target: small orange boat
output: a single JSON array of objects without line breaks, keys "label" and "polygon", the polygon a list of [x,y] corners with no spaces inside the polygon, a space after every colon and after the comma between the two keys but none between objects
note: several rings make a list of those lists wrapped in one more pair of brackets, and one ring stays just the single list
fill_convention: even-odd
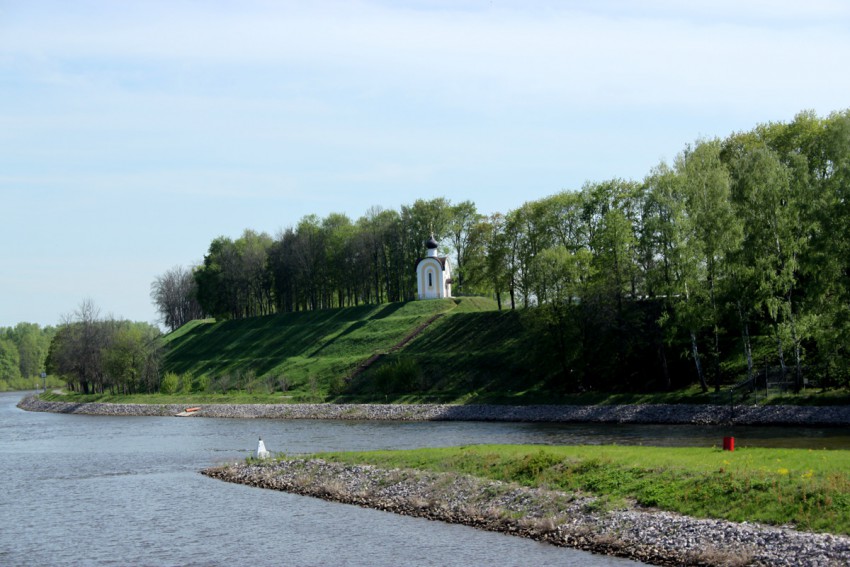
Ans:
[{"label": "small orange boat", "polygon": [[184,410],[186,413],[190,413],[195,412],[201,409],[200,407],[190,407],[192,408],[187,408]]}]

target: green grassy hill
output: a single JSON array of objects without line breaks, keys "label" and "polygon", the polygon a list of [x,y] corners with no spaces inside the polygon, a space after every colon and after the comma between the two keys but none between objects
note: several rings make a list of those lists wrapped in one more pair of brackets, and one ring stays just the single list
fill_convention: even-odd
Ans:
[{"label": "green grassy hill", "polygon": [[424,397],[436,401],[468,401],[485,398],[491,401],[506,401],[512,398],[526,397],[540,387],[545,374],[541,370],[531,336],[519,312],[478,309],[462,302],[459,307],[427,328],[403,349],[384,357],[351,383],[347,389],[349,394],[395,401],[419,401]]},{"label": "green grassy hill", "polygon": [[[649,381],[641,388],[629,388],[627,382],[602,384],[598,362],[618,353],[600,348],[596,359],[590,359],[586,369],[575,363],[571,368],[588,373],[588,380],[598,386],[578,392],[570,390],[556,351],[557,344],[547,323],[533,310],[498,310],[494,301],[476,296],[451,299],[388,304],[284,314],[231,321],[195,321],[166,336],[163,371],[170,374],[176,387],[156,396],[207,403],[225,398],[229,402],[372,402],[521,403],[728,403],[728,394],[702,393],[693,383],[688,361],[684,357],[668,358],[672,374],[680,378],[674,389],[662,392]],[[635,374],[640,370],[653,373],[655,350],[645,349],[625,359],[624,369]],[[797,397],[793,400],[780,399],[785,403],[810,403]],[[830,398],[822,403],[847,403]],[[594,346],[595,334],[585,339]]]},{"label": "green grassy hill", "polygon": [[389,304],[285,314],[231,321],[195,321],[166,336],[165,371],[194,377],[204,390],[223,391],[234,389],[254,390],[266,393],[286,391],[300,399],[324,399],[329,394],[337,395],[344,392],[347,378],[362,364],[375,356],[386,352],[434,317],[451,312],[466,313],[491,307],[486,301],[439,300]]},{"label": "green grassy hill", "polygon": [[532,331],[520,311],[498,310],[495,301],[477,296],[452,299],[401,303],[285,314],[232,321],[195,321],[168,335],[164,371],[180,374],[183,392],[221,393],[236,390],[293,401],[380,402],[417,402],[432,401],[455,402],[515,402],[550,401],[551,392],[546,389],[547,370]]}]

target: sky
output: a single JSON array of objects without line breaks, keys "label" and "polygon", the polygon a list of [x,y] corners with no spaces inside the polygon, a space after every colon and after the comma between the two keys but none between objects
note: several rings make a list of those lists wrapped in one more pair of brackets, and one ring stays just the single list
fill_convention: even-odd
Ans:
[{"label": "sky", "polygon": [[355,221],[374,205],[393,210],[420,199],[472,200],[481,213],[508,212],[529,201],[611,178],[640,180],[662,161],[671,162],[689,143],[751,129],[760,123],[790,121],[799,111],[812,110],[821,116],[850,107],[850,3],[841,0],[581,1],[370,0],[338,2],[139,0],[0,0],[0,328],[26,321],[55,326],[87,299],[105,315],[156,324],[158,315],[150,299],[150,283],[170,268],[201,263],[211,241],[218,236],[239,237],[246,228],[275,235],[308,214],[345,213]]}]

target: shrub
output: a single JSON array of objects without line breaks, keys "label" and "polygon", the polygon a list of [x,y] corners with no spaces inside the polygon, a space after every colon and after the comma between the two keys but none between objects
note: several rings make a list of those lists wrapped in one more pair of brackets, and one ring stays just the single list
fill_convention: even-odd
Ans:
[{"label": "shrub", "polygon": [[164,394],[174,394],[178,390],[179,382],[179,378],[177,374],[172,372],[167,372],[164,376],[161,383],[160,388],[160,392]]},{"label": "shrub", "polygon": [[375,385],[377,390],[384,393],[407,393],[415,391],[418,387],[422,378],[422,373],[420,367],[414,359],[409,357],[398,357],[394,361],[385,363],[376,369],[374,375]]},{"label": "shrub", "polygon": [[331,395],[340,395],[345,392],[347,387],[347,383],[344,376],[340,375],[336,375],[331,378],[329,384],[328,388]]},{"label": "shrub", "polygon": [[210,388],[210,378],[205,374],[203,374],[192,380],[192,391],[200,393],[205,392]]},{"label": "shrub", "polygon": [[218,376],[212,381],[212,387],[213,391],[221,393],[225,393],[232,388],[233,379],[230,373],[226,373]]},{"label": "shrub", "polygon": [[257,392],[262,393],[270,393],[268,390],[268,383],[265,379],[261,378],[255,378],[245,383],[244,390],[248,393],[253,393]]},{"label": "shrub", "polygon": [[279,374],[276,379],[276,386],[279,391],[284,392],[288,391],[290,386],[289,381],[284,374]]},{"label": "shrub", "polygon": [[251,369],[247,370],[238,370],[236,374],[236,389],[244,389],[251,393],[256,388],[257,384],[255,383],[256,379],[256,374],[254,370]]},{"label": "shrub", "polygon": [[510,473],[511,480],[523,483],[532,483],[538,480],[541,475],[546,471],[559,464],[563,459],[551,453],[542,450],[535,453],[530,453],[515,463]]},{"label": "shrub", "polygon": [[180,378],[180,384],[179,388],[181,393],[188,394],[192,392],[193,388],[193,377],[191,373],[184,373]]},{"label": "shrub", "polygon": [[322,397],[319,389],[319,385],[318,380],[316,376],[312,374],[308,376],[307,382],[308,398],[312,402],[318,402],[322,400]]}]

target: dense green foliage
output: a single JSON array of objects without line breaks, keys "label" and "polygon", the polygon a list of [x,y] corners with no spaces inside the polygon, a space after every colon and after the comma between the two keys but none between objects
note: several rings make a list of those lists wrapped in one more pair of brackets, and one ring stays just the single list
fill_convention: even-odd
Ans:
[{"label": "dense green foliage", "polygon": [[[420,200],[397,211],[373,209],[354,223],[344,215],[309,216],[275,238],[248,230],[238,239],[216,238],[193,276],[199,308],[219,319],[240,319],[258,315],[408,300],[416,293],[412,270],[427,235],[433,232],[455,264],[455,291],[493,297],[499,307],[536,307],[535,314],[522,322],[536,348],[550,354],[535,361],[507,361],[511,373],[527,371],[544,374],[552,389],[564,392],[672,389],[696,381],[704,390],[746,379],[753,386],[780,382],[798,390],[812,380],[825,387],[850,385],[850,237],[845,229],[850,219],[850,110],[821,118],[805,111],[788,123],[768,123],[723,139],[703,140],[685,149],[671,164],[659,163],[641,182],[616,179],[586,184],[580,191],[568,191],[526,203],[506,214],[481,215],[469,201],[455,205],[444,199]],[[397,358],[377,377],[387,388],[405,389],[442,380],[425,366],[424,341],[406,353],[419,359],[417,365]],[[480,351],[481,364],[504,367]],[[432,335],[433,345],[447,346],[451,342]],[[497,327],[520,324],[505,317]]]},{"label": "dense green foliage", "polygon": [[91,301],[87,300],[58,327],[50,345],[46,365],[49,371],[64,380],[68,389],[85,394],[107,392],[129,394],[137,392],[156,392],[160,386],[160,331],[152,325],[99,317],[99,311]]},{"label": "dense green foliage", "polygon": [[385,468],[411,468],[460,473],[486,478],[566,491],[583,491],[604,497],[610,505],[627,498],[639,504],[698,517],[722,518],[735,521],[754,521],[778,525],[793,524],[799,529],[850,535],[850,455],[849,451],[745,448],[731,452],[702,448],[669,448],[608,446],[471,446],[465,447],[316,455],[327,460],[371,464]]},{"label": "dense green foliage", "polygon": [[56,385],[56,381],[52,378],[46,381],[41,378],[41,373],[45,371],[45,362],[50,344],[57,329],[51,327],[41,328],[38,324],[21,322],[14,327],[6,328],[0,328],[0,391],[13,390],[33,389],[37,383],[40,387],[44,385]]},{"label": "dense green foliage", "polygon": [[212,242],[202,264],[194,272],[197,289],[196,294],[202,310],[217,318],[240,318],[285,312],[412,300],[415,289],[413,267],[423,251],[422,242],[431,231],[451,241],[455,252],[455,270],[457,291],[468,291],[474,288],[476,270],[469,266],[478,258],[474,251],[480,248],[483,217],[469,201],[452,206],[447,199],[439,198],[428,201],[418,200],[411,206],[403,206],[399,212],[373,208],[355,223],[343,214],[332,214],[322,220],[313,214],[303,218],[296,227],[286,229],[276,239],[247,229],[239,239],[219,237]]}]

